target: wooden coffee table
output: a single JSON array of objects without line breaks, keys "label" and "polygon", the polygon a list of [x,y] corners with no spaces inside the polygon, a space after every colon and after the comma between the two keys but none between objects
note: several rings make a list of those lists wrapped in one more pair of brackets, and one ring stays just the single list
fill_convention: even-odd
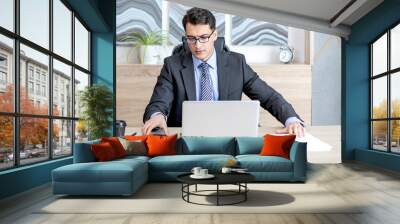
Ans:
[{"label": "wooden coffee table", "polygon": [[[178,175],[177,180],[182,183],[182,199],[187,202],[190,203],[202,205],[217,205],[217,206],[238,204],[247,201],[247,193],[249,190],[246,184],[255,180],[255,178],[253,175],[246,173],[230,173],[226,174],[218,173],[213,174],[215,177],[211,179],[194,179],[190,177],[191,173],[186,174]],[[194,202],[190,200],[191,196],[216,197],[216,204],[206,204]],[[221,202],[222,197],[231,197],[233,196],[240,196],[239,200],[229,203],[225,203]],[[215,190],[198,190],[196,185],[214,185],[216,186]],[[220,185],[235,185],[238,187],[237,190],[228,190],[220,189]],[[194,185],[196,190],[192,191],[190,190],[190,186]],[[205,193],[215,192],[215,194],[207,194]]]}]

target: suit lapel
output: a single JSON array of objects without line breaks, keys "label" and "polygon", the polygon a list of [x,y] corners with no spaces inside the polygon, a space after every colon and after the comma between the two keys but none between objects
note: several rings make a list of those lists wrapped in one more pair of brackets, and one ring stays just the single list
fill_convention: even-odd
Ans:
[{"label": "suit lapel", "polygon": [[184,85],[188,100],[191,101],[195,101],[196,99],[196,90],[194,72],[193,63],[192,58],[190,53],[186,53],[183,59],[183,64],[184,68],[181,70],[181,74],[184,84]]},{"label": "suit lapel", "polygon": [[221,53],[217,54],[218,80],[218,86],[219,96],[219,100],[226,100],[227,98],[228,93],[229,89],[229,83],[227,79],[228,73],[228,57],[226,53],[222,51]]}]

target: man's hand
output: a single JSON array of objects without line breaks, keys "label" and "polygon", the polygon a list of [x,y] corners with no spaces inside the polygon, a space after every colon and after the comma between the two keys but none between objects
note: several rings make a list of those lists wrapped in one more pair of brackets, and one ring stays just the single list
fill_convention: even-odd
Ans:
[{"label": "man's hand", "polygon": [[158,127],[162,129],[165,133],[167,135],[168,135],[167,126],[164,115],[160,114],[158,114],[153,116],[148,120],[146,121],[142,129],[142,133],[145,135],[149,135],[154,128]]},{"label": "man's hand", "polygon": [[288,125],[288,126],[282,129],[276,131],[277,134],[294,134],[298,137],[300,138],[304,137],[304,128],[301,124],[300,122],[294,122],[289,124]]}]

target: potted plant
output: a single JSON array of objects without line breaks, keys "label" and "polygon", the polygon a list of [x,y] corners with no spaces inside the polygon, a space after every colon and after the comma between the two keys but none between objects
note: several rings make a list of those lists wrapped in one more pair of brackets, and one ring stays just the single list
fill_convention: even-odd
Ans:
[{"label": "potted plant", "polygon": [[110,133],[106,130],[109,130],[112,125],[112,119],[113,97],[112,93],[109,88],[104,85],[100,84],[96,84],[86,87],[80,94],[80,105],[79,105],[82,109],[82,113],[81,118],[83,122],[87,128],[89,141],[90,140],[96,139],[107,136],[110,136]]},{"label": "potted plant", "polygon": [[151,31],[144,34],[137,32],[133,32],[126,35],[120,40],[125,41],[129,41],[133,42],[133,46],[139,48],[139,59],[142,64],[158,64],[160,61],[162,56],[161,52],[161,45],[166,38],[161,31]]}]

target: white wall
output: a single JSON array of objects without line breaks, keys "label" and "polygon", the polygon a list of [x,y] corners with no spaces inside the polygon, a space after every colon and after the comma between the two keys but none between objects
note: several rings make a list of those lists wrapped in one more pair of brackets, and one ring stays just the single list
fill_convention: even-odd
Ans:
[{"label": "white wall", "polygon": [[341,39],[336,36],[314,32],[311,32],[311,38],[312,78],[312,125],[341,125]]}]

